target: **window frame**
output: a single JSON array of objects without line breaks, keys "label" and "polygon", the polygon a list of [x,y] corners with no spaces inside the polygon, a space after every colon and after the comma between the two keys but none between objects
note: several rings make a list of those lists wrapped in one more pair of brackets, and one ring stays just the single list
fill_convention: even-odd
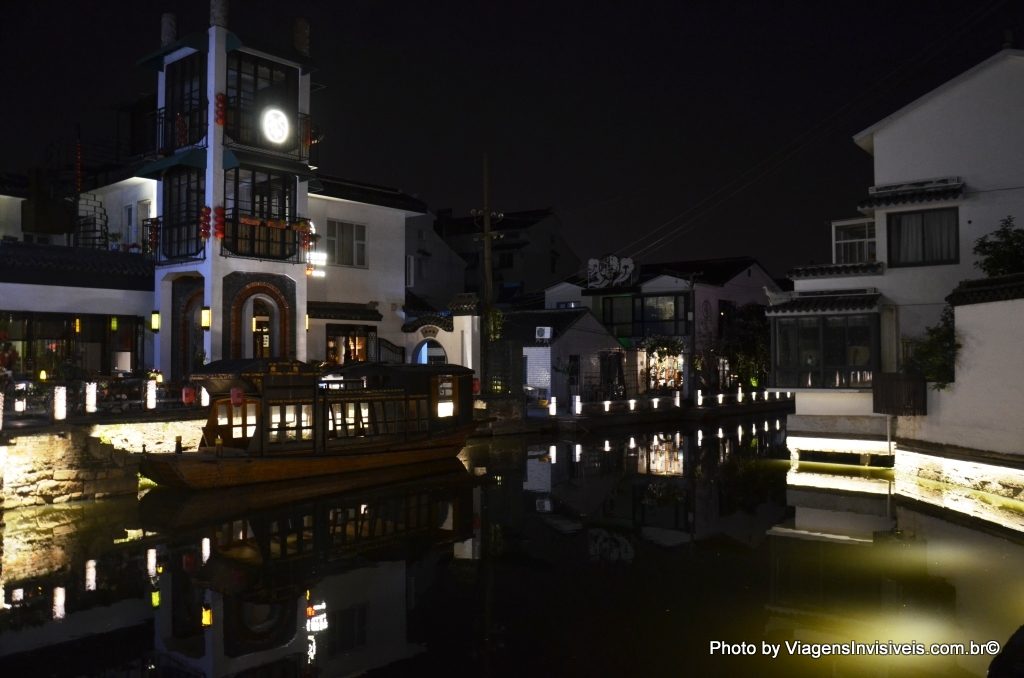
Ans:
[{"label": "window frame", "polygon": [[[960,263],[959,252],[960,252],[959,211],[958,206],[928,209],[893,211],[886,214],[886,241],[887,245],[886,266],[890,268],[905,268],[942,265],[955,265]],[[951,211],[954,215],[954,251],[951,259],[929,260],[924,258],[927,247],[928,230],[927,225],[922,217],[922,259],[918,261],[894,261],[894,242],[896,238],[896,230],[893,217],[901,218],[915,214],[936,214]]]},{"label": "window frame", "polygon": [[[367,224],[356,222],[352,222],[328,218],[324,230],[323,239],[325,252],[327,256],[327,264],[333,266],[341,266],[350,268],[369,269],[369,249],[368,242],[369,228]],[[343,240],[342,231],[345,226],[352,228],[352,235],[351,264],[339,261],[341,252],[340,247]],[[358,263],[357,253],[362,245],[362,263]],[[362,229],[362,239],[357,239],[357,229]],[[330,235],[334,228],[334,236]]]},{"label": "window frame", "polygon": [[[853,264],[872,263],[876,262],[878,257],[877,246],[877,225],[873,219],[868,220],[834,223],[832,225],[832,252],[834,264]],[[840,245],[849,246],[857,245],[858,256],[852,257],[840,256]],[[858,228],[863,230],[863,235],[856,237],[847,237],[840,239],[841,231],[851,231]],[[844,248],[844,252],[849,250]]]},{"label": "window frame", "polygon": [[[784,316],[771,318],[771,383],[773,387],[794,389],[840,389],[869,390],[875,373],[880,372],[880,313],[834,314]],[[850,360],[850,339],[851,325],[860,325],[866,319],[869,346],[866,363],[860,364]],[[829,321],[842,321],[844,361],[829,360],[830,351],[827,337]],[[782,328],[792,326],[792,333],[784,346],[782,340]],[[813,341],[808,344],[802,340],[813,336]],[[786,360],[781,360],[784,349]]]}]

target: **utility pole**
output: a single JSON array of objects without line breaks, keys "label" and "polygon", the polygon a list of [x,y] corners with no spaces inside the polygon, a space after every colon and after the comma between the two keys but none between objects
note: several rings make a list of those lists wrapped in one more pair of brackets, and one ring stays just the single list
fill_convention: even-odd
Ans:
[{"label": "utility pole", "polygon": [[490,394],[492,390],[489,360],[490,328],[492,311],[493,293],[492,235],[491,231],[492,219],[499,223],[505,216],[499,212],[492,212],[490,204],[489,175],[488,155],[484,152],[483,159],[483,208],[470,210],[471,217],[482,219],[483,233],[483,290],[481,302],[480,373],[481,377],[481,394]]}]

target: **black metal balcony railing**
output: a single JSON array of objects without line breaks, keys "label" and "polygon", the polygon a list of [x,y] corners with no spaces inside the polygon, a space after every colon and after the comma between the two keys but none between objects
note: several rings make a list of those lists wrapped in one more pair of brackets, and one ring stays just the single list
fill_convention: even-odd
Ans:
[{"label": "black metal balcony railing", "polygon": [[132,133],[132,149],[134,154],[143,156],[152,155],[169,155],[182,148],[199,145],[205,142],[207,127],[207,109],[205,103],[196,103],[187,109],[174,111],[163,108],[152,111],[142,116],[134,127]]},{"label": "black metal balcony railing", "polygon": [[918,416],[927,414],[927,385],[924,379],[919,376],[900,373],[876,373],[872,384],[873,404],[873,412],[899,416]]},{"label": "black metal balcony railing", "polygon": [[230,256],[285,261],[300,263],[306,263],[306,250],[303,246],[304,241],[313,247],[312,237],[306,230],[308,220],[297,217],[291,220],[268,219],[231,210],[226,216],[225,231],[221,253]]},{"label": "black metal balcony railing", "polygon": [[204,244],[200,236],[198,211],[190,210],[170,218],[158,217],[143,220],[143,246],[145,254],[152,256],[157,263],[170,263],[191,259],[202,259],[205,255]]}]

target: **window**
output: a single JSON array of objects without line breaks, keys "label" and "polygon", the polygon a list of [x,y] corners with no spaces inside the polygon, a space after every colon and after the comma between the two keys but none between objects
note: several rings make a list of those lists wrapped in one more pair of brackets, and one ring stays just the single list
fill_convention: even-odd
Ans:
[{"label": "window", "polygon": [[[235,50],[229,53],[226,76],[226,93],[228,105],[225,133],[229,140],[241,144],[266,148],[277,151],[292,151],[298,147],[300,139],[295,125],[297,116],[299,72],[296,68],[254,55]],[[288,139],[282,144],[275,144],[265,139],[260,129],[260,116],[269,107],[277,108],[285,113],[290,123]]]},{"label": "window", "polygon": [[948,264],[959,263],[958,244],[958,208],[947,208],[926,211],[891,213],[887,215],[888,237],[888,266],[907,266]]},{"label": "window", "polygon": [[862,315],[818,316],[794,318],[780,318],[773,320],[773,379],[775,387],[806,388],[870,388],[878,360],[877,342],[879,322],[877,314]]},{"label": "window", "polygon": [[197,52],[167,65],[165,72],[165,109],[161,140],[163,149],[176,149],[200,142],[206,133],[206,52]]},{"label": "window", "polygon": [[627,296],[607,297],[603,299],[603,322],[616,337],[625,337],[632,336],[632,298]]},{"label": "window", "polygon": [[328,264],[358,267],[367,268],[367,241],[366,226],[361,224],[354,224],[340,221],[328,220],[325,235],[325,248]]},{"label": "window", "polygon": [[868,222],[841,224],[834,224],[834,263],[839,264],[868,263],[874,262],[876,258],[875,225],[873,221]]},{"label": "window", "polygon": [[161,252],[164,258],[171,259],[193,256],[203,253],[203,244],[200,239],[197,225],[200,211],[205,199],[205,170],[186,167],[178,167],[167,171],[163,179],[164,201],[164,218],[160,228]]}]

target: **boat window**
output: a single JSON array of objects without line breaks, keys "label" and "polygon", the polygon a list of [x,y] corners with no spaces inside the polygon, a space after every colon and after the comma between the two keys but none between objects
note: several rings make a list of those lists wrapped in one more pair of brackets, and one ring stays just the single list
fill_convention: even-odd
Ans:
[{"label": "boat window", "polygon": [[217,408],[217,424],[220,426],[224,426],[229,425],[229,405],[226,403],[220,403]]},{"label": "boat window", "polygon": [[312,440],[314,420],[312,404],[306,403],[299,404],[275,404],[270,407],[270,421],[268,431],[268,441],[273,442],[289,442],[299,440]]},{"label": "boat window", "polygon": [[247,402],[245,406],[246,410],[246,437],[252,437],[255,433],[256,429],[257,405],[255,402]]},{"label": "boat window", "polygon": [[428,403],[426,398],[416,398],[408,400],[407,404],[408,409],[407,412],[408,430],[413,431],[423,431],[428,430]]},{"label": "boat window", "polygon": [[436,378],[437,411],[435,415],[439,418],[451,417],[456,414],[456,383],[453,375],[441,375]]}]

